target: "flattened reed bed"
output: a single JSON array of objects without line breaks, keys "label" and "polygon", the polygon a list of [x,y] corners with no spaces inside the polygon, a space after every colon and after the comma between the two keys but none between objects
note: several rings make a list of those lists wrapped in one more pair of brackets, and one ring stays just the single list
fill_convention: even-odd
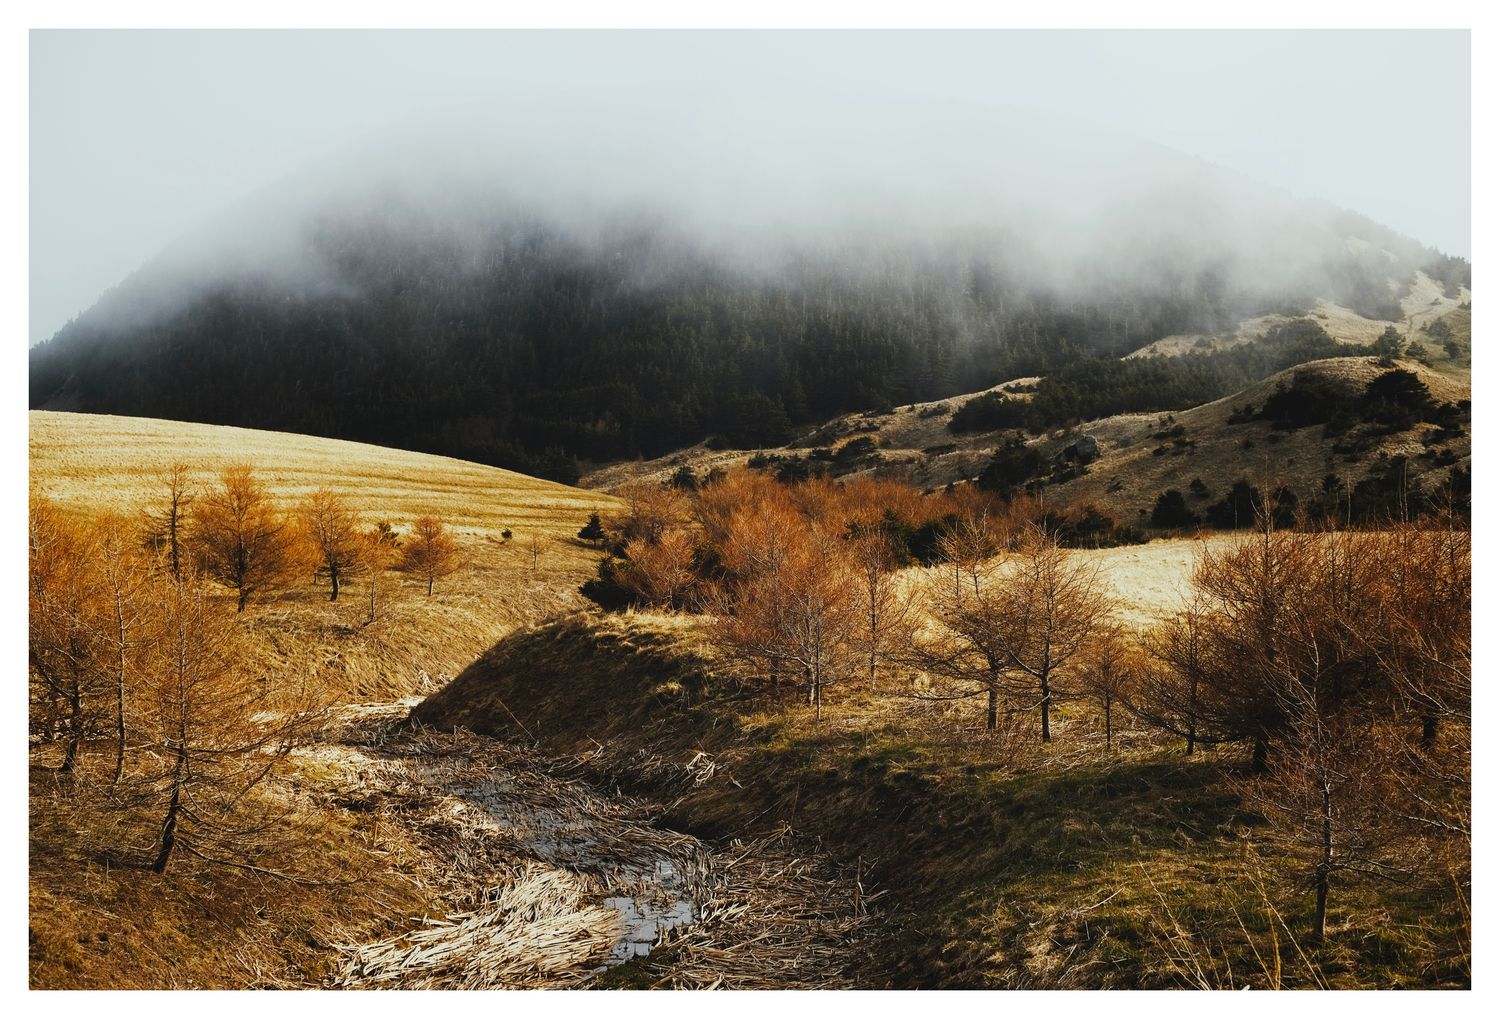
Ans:
[{"label": "flattened reed bed", "polygon": [[440,917],[414,918],[410,930],[370,943],[334,937],[341,958],[330,987],[471,988],[575,987],[629,984],[665,987],[848,987],[871,922],[870,898],[814,844],[783,825],[761,837],[715,846],[653,824],[659,808],[646,800],[602,792],[580,778],[577,759],[545,759],[526,749],[466,732],[441,733],[397,724],[404,705],[347,708],[329,729],[334,742],[309,751],[307,757],[331,768],[330,801],[344,809],[379,812],[423,844],[426,864],[415,880],[442,889],[453,906]]}]

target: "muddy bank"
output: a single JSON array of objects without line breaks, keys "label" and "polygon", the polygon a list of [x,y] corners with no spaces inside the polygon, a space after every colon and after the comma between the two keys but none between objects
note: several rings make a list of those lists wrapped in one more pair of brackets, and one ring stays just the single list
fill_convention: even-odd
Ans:
[{"label": "muddy bank", "polygon": [[306,752],[327,773],[330,801],[338,809],[377,813],[424,846],[427,865],[411,878],[441,891],[453,907],[440,917],[413,917],[410,927],[373,943],[343,943],[332,987],[501,988],[620,986],[707,987],[833,987],[851,985],[850,974],[862,961],[872,922],[854,879],[786,828],[755,841],[714,844],[656,826],[662,805],[597,788],[581,778],[576,761],[545,757],[521,746],[467,733],[440,733],[401,725],[409,704],[347,708],[330,741]]}]

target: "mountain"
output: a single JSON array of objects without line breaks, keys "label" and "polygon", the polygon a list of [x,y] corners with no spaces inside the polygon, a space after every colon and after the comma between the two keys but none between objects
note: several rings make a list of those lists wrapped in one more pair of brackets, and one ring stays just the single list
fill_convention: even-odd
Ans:
[{"label": "mountain", "polygon": [[[574,146],[509,144],[502,158],[447,157],[453,137],[413,147],[426,155],[392,161],[387,146],[281,184],[146,265],[30,354],[30,406],[293,431],[432,452],[571,481],[584,465],[652,456],[705,440],[734,448],[777,446],[801,427],[839,414],[944,398],[1093,359],[1113,359],[1165,337],[1220,333],[1249,316],[1306,311],[1325,298],[1373,319],[1399,319],[1398,301],[1424,267],[1457,294],[1469,267],[1343,210],[1286,196],[1190,158],[1125,138],[1085,136],[1021,119],[990,131],[913,123],[890,130],[919,154],[896,159],[869,136],[805,132],[760,149],[707,132],[652,141],[605,133]],[[647,170],[639,153],[655,143],[674,157]]]}]

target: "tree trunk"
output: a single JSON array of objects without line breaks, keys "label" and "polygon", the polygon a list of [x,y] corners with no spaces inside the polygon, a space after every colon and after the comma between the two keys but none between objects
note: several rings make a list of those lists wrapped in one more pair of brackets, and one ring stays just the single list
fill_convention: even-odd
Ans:
[{"label": "tree trunk", "polygon": [[124,711],[125,689],[125,656],[122,644],[120,667],[117,675],[116,694],[116,762],[112,781],[117,784],[123,776],[127,739],[127,730]]},{"label": "tree trunk", "polygon": [[82,722],[81,694],[76,688],[69,698],[70,708],[69,737],[60,771],[65,772],[73,772],[81,746]]},{"label": "tree trunk", "polygon": [[1320,944],[1324,937],[1329,874],[1332,868],[1333,853],[1332,813],[1332,792],[1329,784],[1326,780],[1321,783],[1321,857],[1316,869],[1316,904],[1312,935],[1313,944]]},{"label": "tree trunk", "polygon": [[431,597],[433,590],[434,580],[433,576],[429,576],[427,582],[427,596]]},{"label": "tree trunk", "polygon": [[1438,720],[1436,714],[1426,713],[1422,717],[1422,728],[1420,746],[1424,752],[1430,752],[1434,749],[1438,730]]},{"label": "tree trunk", "polygon": [[1194,754],[1196,746],[1196,699],[1197,685],[1196,678],[1190,680],[1189,691],[1189,710],[1187,722],[1187,740],[1186,755],[1190,756]]},{"label": "tree trunk", "polygon": [[1324,939],[1326,920],[1326,912],[1328,892],[1328,875],[1320,870],[1316,882],[1316,902],[1312,928],[1309,940],[1311,944],[1317,945],[1322,943]]},{"label": "tree trunk", "polygon": [[121,597],[117,586],[115,598],[115,605],[117,629],[117,648],[118,654],[116,684],[116,760],[112,783],[118,783],[123,777],[127,738],[127,730],[125,718],[125,697],[127,662],[127,630]]},{"label": "tree trunk", "polygon": [[1112,749],[1112,699],[1107,693],[1104,702],[1104,709],[1106,736],[1106,746],[1107,750]]},{"label": "tree trunk", "polygon": [[174,495],[174,504],[171,511],[171,518],[169,524],[169,538],[171,571],[174,579],[180,579],[181,574],[180,565],[180,556],[178,536],[178,511],[175,503],[176,499]]},{"label": "tree trunk", "polygon": [[340,586],[339,573],[336,566],[330,565],[330,579],[331,585],[330,602],[336,602],[339,596]]},{"label": "tree trunk", "polygon": [[1043,742],[1050,742],[1051,738],[1050,729],[1050,704],[1051,698],[1049,677],[1044,673],[1041,682],[1041,718],[1042,738]]},{"label": "tree trunk", "polygon": [[175,845],[181,799],[181,785],[186,766],[187,754],[184,739],[179,739],[167,814],[161,830],[161,840],[159,852],[151,867],[154,872],[162,873],[166,870],[171,853]]},{"label": "tree trunk", "polygon": [[1254,743],[1251,765],[1251,770],[1256,773],[1263,773],[1267,770],[1268,748],[1268,742],[1264,736],[1257,736]]},{"label": "tree trunk", "polygon": [[242,586],[239,589],[238,595],[237,612],[243,612],[247,604],[250,592],[248,588]]},{"label": "tree trunk", "polygon": [[998,670],[991,668],[988,679],[988,703],[986,729],[992,731],[997,729],[998,721],[998,711],[999,689]]}]

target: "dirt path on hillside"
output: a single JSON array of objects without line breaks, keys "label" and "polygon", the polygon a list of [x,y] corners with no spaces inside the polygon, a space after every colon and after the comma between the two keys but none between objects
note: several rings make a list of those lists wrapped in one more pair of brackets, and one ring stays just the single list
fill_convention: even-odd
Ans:
[{"label": "dirt path on hillside", "polygon": [[425,868],[410,876],[454,905],[444,916],[412,918],[410,927],[376,943],[344,943],[331,986],[464,989],[616,986],[767,988],[850,987],[874,925],[855,875],[846,873],[789,830],[718,846],[653,825],[657,805],[595,788],[581,778],[575,765],[470,733],[441,733],[402,726],[408,703],[344,708],[327,742],[304,752],[327,773],[333,807],[379,814],[424,848]]}]

